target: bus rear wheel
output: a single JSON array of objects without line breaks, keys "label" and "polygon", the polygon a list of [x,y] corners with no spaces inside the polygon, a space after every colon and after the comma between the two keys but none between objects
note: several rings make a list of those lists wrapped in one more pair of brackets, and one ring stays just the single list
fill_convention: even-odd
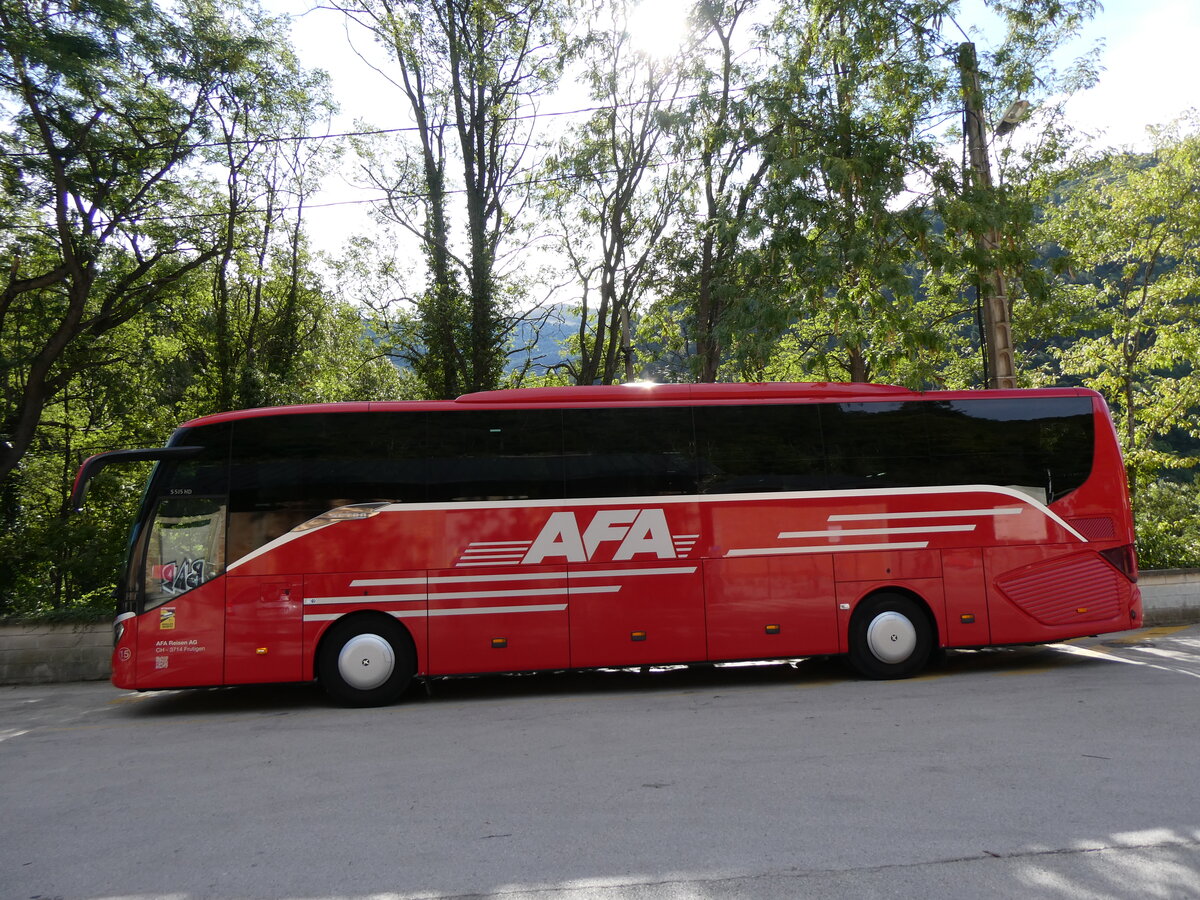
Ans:
[{"label": "bus rear wheel", "polygon": [[879,594],[861,601],[852,618],[849,631],[849,656],[851,664],[862,674],[872,679],[894,679],[912,677],[924,668],[932,652],[934,640],[933,627],[924,609],[912,598],[898,594]]},{"label": "bus rear wheel", "polygon": [[395,702],[409,685],[415,670],[415,656],[410,638],[401,625],[393,620],[374,615],[354,617],[335,623],[321,643],[317,657],[317,672],[320,683],[332,698],[343,705],[354,707],[382,706]]}]

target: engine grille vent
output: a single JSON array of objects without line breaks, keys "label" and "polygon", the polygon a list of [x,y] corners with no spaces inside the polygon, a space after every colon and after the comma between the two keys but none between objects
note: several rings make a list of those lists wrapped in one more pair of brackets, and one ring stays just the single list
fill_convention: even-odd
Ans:
[{"label": "engine grille vent", "polygon": [[1097,556],[1085,555],[1014,572],[998,579],[997,586],[1013,603],[1043,624],[1058,625],[1113,618],[1121,611],[1123,597],[1129,586],[1114,569]]},{"label": "engine grille vent", "polygon": [[1078,517],[1065,520],[1089,541],[1097,541],[1114,539],[1117,535],[1114,521],[1108,517]]}]

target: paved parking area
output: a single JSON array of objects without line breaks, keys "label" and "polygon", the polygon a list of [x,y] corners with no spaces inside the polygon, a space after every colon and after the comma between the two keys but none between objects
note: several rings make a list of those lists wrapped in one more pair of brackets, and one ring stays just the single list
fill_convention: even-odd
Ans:
[{"label": "paved parking area", "polygon": [[862,682],[836,661],[806,660],[793,664],[469,679],[441,682],[386,710],[335,708],[311,685],[132,694],[101,684],[0,688],[0,898],[334,898],[481,897],[526,898],[999,897],[1200,897],[1200,627],[1152,629],[1046,647],[951,653],[942,666],[908,682]]}]

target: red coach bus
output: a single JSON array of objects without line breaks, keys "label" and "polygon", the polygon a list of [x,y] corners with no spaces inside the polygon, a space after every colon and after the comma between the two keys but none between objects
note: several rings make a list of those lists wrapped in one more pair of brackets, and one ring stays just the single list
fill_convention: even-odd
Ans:
[{"label": "red coach bus", "polygon": [[112,681],[121,688],[148,689],[318,680],[335,699],[354,706],[392,703],[415,677],[844,654],[868,678],[907,677],[921,670],[935,649],[1044,642],[1138,627],[1141,623],[1132,520],[1123,465],[1111,420],[1099,394],[1079,389],[915,393],[900,387],[858,384],[715,384],[528,389],[472,394],[447,402],[365,402],[253,410],[208,416],[180,426],[164,448],[106,453],[85,462],[75,485],[77,507],[91,475],[109,462],[155,460],[119,588]]}]

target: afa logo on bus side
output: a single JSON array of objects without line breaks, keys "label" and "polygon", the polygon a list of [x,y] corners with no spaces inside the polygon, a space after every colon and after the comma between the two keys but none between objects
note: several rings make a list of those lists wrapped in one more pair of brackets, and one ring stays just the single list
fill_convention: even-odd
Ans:
[{"label": "afa logo on bus side", "polygon": [[523,558],[520,564],[534,564],[549,560],[562,560],[568,562],[587,562],[593,560],[601,546],[616,545],[611,557],[613,561],[631,560],[639,556],[651,556],[661,559],[676,559],[679,555],[663,509],[607,509],[596,512],[586,528],[581,529],[575,512],[556,512],[551,515]]}]

